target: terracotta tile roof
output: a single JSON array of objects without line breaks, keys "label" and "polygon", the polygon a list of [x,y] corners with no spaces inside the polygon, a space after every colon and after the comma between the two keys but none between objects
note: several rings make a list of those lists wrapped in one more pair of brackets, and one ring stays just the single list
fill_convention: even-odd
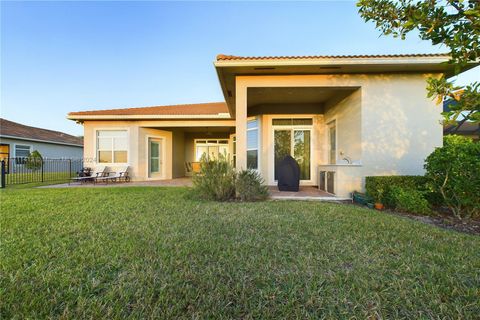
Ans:
[{"label": "terracotta tile roof", "polygon": [[115,109],[99,110],[87,111],[71,112],[67,115],[72,116],[95,115],[167,115],[165,116],[171,115],[175,116],[184,115],[216,115],[222,113],[229,113],[226,102],[215,102],[213,103],[187,104],[177,105],[155,106],[131,108]]},{"label": "terracotta tile roof", "polygon": [[39,140],[62,144],[72,144],[76,145],[83,146],[83,138],[67,134],[62,132],[39,128],[28,126],[4,119],[0,118],[0,136],[18,137],[19,138],[26,139]]},{"label": "terracotta tile roof", "polygon": [[422,57],[440,57],[448,55],[444,53],[432,54],[395,54],[373,55],[323,55],[301,56],[239,56],[219,54],[216,58],[217,61],[244,60],[294,60],[317,59],[343,59],[376,58],[399,58]]}]

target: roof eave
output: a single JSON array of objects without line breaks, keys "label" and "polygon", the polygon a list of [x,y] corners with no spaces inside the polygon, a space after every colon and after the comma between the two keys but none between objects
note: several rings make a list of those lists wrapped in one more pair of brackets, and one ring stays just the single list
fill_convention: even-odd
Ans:
[{"label": "roof eave", "polygon": [[214,61],[215,70],[216,70],[221,89],[225,99],[231,118],[235,118],[234,109],[230,100],[231,100],[234,94],[235,93],[230,93],[228,92],[224,76],[223,69],[215,64],[217,63],[215,62]]},{"label": "roof eave", "polygon": [[148,120],[198,120],[215,119],[219,119],[226,120],[231,119],[230,114],[226,113],[222,114],[211,115],[207,114],[203,115],[98,115],[100,114],[92,115],[84,115],[68,114],[67,119],[76,121],[91,120]]},{"label": "roof eave", "polygon": [[32,141],[46,143],[50,144],[54,144],[70,146],[77,147],[82,147],[83,149],[83,143],[81,144],[72,143],[56,141],[50,140],[38,139],[26,137],[16,136],[6,135],[0,134],[0,138],[13,139],[21,140],[26,141]]}]

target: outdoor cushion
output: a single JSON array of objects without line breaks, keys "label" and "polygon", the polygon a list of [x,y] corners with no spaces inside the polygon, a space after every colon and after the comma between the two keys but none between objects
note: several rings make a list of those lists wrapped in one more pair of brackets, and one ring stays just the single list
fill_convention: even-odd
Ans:
[{"label": "outdoor cushion", "polygon": [[278,189],[281,191],[293,191],[298,192],[299,188],[300,174],[300,168],[297,162],[294,158],[288,155],[280,162],[278,170]]}]

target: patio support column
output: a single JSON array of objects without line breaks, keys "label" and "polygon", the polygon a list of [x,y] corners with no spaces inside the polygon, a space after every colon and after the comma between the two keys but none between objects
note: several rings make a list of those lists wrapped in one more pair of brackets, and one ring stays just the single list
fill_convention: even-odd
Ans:
[{"label": "patio support column", "polygon": [[247,89],[246,85],[241,78],[237,77],[235,81],[236,81],[236,93],[235,114],[236,136],[236,170],[247,169]]}]

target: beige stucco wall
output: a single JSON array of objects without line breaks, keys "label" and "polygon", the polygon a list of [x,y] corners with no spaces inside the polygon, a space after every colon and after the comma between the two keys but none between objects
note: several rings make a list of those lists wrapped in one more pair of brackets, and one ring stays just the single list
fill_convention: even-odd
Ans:
[{"label": "beige stucco wall", "polygon": [[163,139],[162,143],[164,144],[161,152],[162,160],[162,170],[161,179],[173,179],[173,133],[170,131],[139,127],[139,138],[136,145],[130,145],[134,150],[137,145],[138,153],[138,158],[136,162],[132,163],[135,173],[134,180],[141,180],[158,179],[158,177],[148,177],[148,139],[151,138],[157,139],[158,138]]},{"label": "beige stucco wall", "polygon": [[[337,152],[342,151],[359,165],[348,167],[338,166],[340,180],[351,182],[343,184],[336,182],[338,196],[348,196],[353,189],[363,189],[364,177],[370,175],[415,175],[424,173],[423,164],[426,157],[438,146],[442,145],[441,107],[426,97],[426,79],[431,74],[377,74],[365,75],[312,75],[268,76],[238,76],[236,82],[237,168],[246,168],[246,119],[247,87],[345,87],[360,88],[336,106],[327,106],[324,123],[337,118]],[[316,146],[322,150],[317,157],[317,165],[327,163],[327,145],[325,128],[319,128],[318,142],[323,141],[323,146]],[[268,165],[262,162],[261,173],[271,184]],[[262,141],[268,145],[266,138],[262,136]]]},{"label": "beige stucco wall", "polygon": [[[163,171],[163,177],[170,180],[172,177],[173,154],[172,149],[172,132],[164,130],[146,128],[140,127],[138,122],[134,121],[84,121],[84,152],[85,166],[93,166],[97,165],[96,158],[96,130],[127,130],[128,134],[128,157],[129,173],[133,180],[148,180],[147,163],[148,158],[147,149],[147,142],[149,137],[164,138]],[[123,165],[114,164],[106,164],[111,172]]]},{"label": "beige stucco wall", "polygon": [[[337,161],[342,162],[343,158],[346,157],[350,158],[354,162],[360,162],[362,158],[362,133],[361,129],[362,125],[361,116],[361,89],[357,89],[357,90],[338,103],[326,106],[325,119],[325,125],[327,125],[333,121],[335,121],[337,133]],[[322,152],[323,156],[319,163],[328,164],[328,146],[327,127],[323,127],[325,136],[325,140],[321,140],[323,144]],[[344,157],[341,156],[340,152],[344,152]]]},{"label": "beige stucco wall", "polygon": [[[131,121],[85,121],[83,125],[84,127],[84,158],[85,166],[93,167],[97,164],[96,159],[96,130],[127,130],[128,133],[129,145],[137,144],[139,137],[138,127],[134,125]],[[134,176],[138,174],[136,168],[138,160],[138,149],[134,148],[135,149],[129,148],[133,150],[128,150],[129,175]],[[113,171],[119,166],[116,165],[109,165],[110,170]]]},{"label": "beige stucco wall", "polygon": [[[129,172],[133,180],[141,181],[150,179],[148,176],[148,151],[147,146],[148,138],[161,138],[164,144],[163,148],[162,161],[163,167],[161,176],[153,177],[152,179],[169,179],[186,176],[185,161],[195,161],[194,146],[194,139],[230,139],[230,132],[214,132],[208,135],[204,133],[185,132],[185,128],[200,127],[230,127],[234,124],[234,120],[186,121],[172,121],[168,120],[146,121],[113,121],[84,121],[84,150],[85,166],[96,166],[96,130],[127,130],[129,142],[128,157]],[[113,171],[122,165],[106,164]]]}]

